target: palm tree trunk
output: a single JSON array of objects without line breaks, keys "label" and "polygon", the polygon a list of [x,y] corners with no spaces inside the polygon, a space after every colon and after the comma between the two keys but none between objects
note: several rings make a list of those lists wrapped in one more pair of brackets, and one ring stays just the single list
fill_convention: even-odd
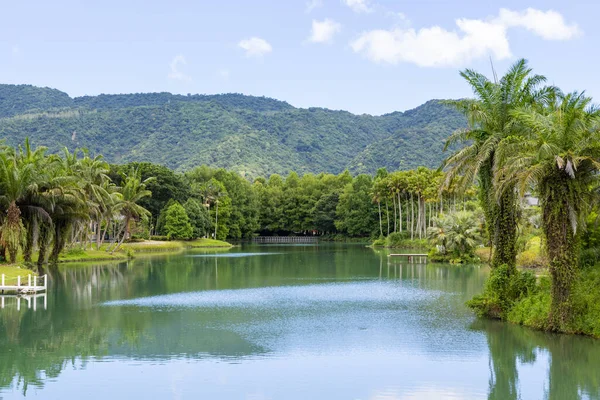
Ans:
[{"label": "palm tree trunk", "polygon": [[128,216],[127,215],[124,226],[124,231],[123,235],[121,239],[117,245],[111,252],[111,254],[112,254],[119,249],[122,244],[127,236],[128,236],[129,228],[130,217]]},{"label": "palm tree trunk", "polygon": [[397,218],[396,205],[396,201],[395,197],[392,192],[393,205],[394,211],[394,232],[397,232]]},{"label": "palm tree trunk", "polygon": [[543,200],[542,207],[543,226],[549,260],[549,269],[552,280],[551,293],[552,297],[550,317],[550,323],[552,328],[557,331],[565,331],[572,317],[571,300],[572,284],[576,278],[579,253],[580,236],[579,232],[573,230],[570,213],[571,207],[568,202],[569,194],[569,177],[563,172],[542,184],[540,193]]},{"label": "palm tree trunk", "polygon": [[64,248],[66,243],[67,236],[70,232],[69,231],[69,223],[63,220],[59,220],[54,223],[54,242],[52,251],[50,255],[50,262],[54,264],[58,263],[58,259],[60,254]]},{"label": "palm tree trunk", "polygon": [[382,223],[381,206],[380,201],[377,202],[378,206],[379,218],[380,236],[383,236]]},{"label": "palm tree trunk", "polygon": [[397,197],[398,195],[398,200],[399,218],[399,232],[403,233],[402,232],[402,206],[401,201],[400,194],[398,191]]},{"label": "palm tree trunk", "polygon": [[10,263],[15,263],[21,239],[22,230],[21,213],[15,201],[12,201],[9,205],[5,222],[5,226],[2,227],[2,237],[8,251]]},{"label": "palm tree trunk", "polygon": [[495,252],[493,253],[492,268],[504,265],[508,265],[509,275],[512,275],[516,269],[517,212],[516,203],[516,194],[513,188],[508,188],[501,196],[497,206],[494,231],[494,244]]},{"label": "palm tree trunk", "polygon": [[388,237],[390,233],[390,217],[389,212],[388,201],[386,197],[386,207],[387,225],[387,233]]},{"label": "palm tree trunk", "polygon": [[414,207],[413,194],[412,192],[410,197],[411,207],[411,240],[415,239],[414,238]]},{"label": "palm tree trunk", "polygon": [[25,242],[23,248],[23,254],[24,262],[31,263],[34,244],[35,235],[37,224],[34,220],[28,222],[26,228],[26,235]]},{"label": "palm tree trunk", "polygon": [[38,269],[47,262],[46,258],[48,249],[48,246],[50,242],[50,238],[52,231],[52,226],[48,223],[42,223],[39,230],[38,245],[39,245],[37,265],[38,265]]}]

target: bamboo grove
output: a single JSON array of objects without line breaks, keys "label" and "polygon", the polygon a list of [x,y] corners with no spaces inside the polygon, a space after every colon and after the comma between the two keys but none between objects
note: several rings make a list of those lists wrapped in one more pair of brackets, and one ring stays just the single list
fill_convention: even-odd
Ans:
[{"label": "bamboo grove", "polygon": [[493,247],[492,273],[484,293],[470,303],[480,314],[500,318],[509,318],[518,302],[536,290],[535,278],[516,269],[516,246],[520,213],[518,198],[532,193],[539,198],[542,217],[542,231],[549,262],[551,302],[547,318],[536,323],[542,328],[559,331],[574,331],[573,322],[577,312],[572,296],[574,284],[578,278],[580,243],[588,214],[597,201],[598,173],[600,166],[600,112],[583,93],[563,93],[558,88],[545,85],[546,78],[532,73],[525,60],[518,60],[502,78],[490,80],[478,72],[467,70],[460,73],[473,90],[476,98],[450,102],[469,118],[470,128],[459,132],[449,139],[449,144],[461,142],[465,145],[449,157],[445,164],[446,187],[451,182],[456,186],[468,187],[474,182],[478,182],[479,197]]}]

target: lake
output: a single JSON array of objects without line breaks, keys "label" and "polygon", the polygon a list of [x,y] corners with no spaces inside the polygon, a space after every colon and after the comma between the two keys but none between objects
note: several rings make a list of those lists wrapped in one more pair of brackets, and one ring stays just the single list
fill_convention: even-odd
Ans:
[{"label": "lake", "polygon": [[0,312],[0,399],[30,398],[55,399],[85,398],[90,399],[303,399],[400,400],[443,399],[600,399],[600,341],[583,337],[547,334],[501,322],[477,320],[463,303],[481,290],[489,271],[487,267],[434,264],[412,264],[360,245],[246,245],[214,253],[197,251],[140,258],[127,262],[61,266],[54,274],[45,302],[38,298],[35,311],[22,299],[18,311],[15,299],[8,298]]}]

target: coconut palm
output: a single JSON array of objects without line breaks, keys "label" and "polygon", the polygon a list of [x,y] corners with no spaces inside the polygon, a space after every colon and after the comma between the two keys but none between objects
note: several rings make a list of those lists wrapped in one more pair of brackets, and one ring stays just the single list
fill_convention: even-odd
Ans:
[{"label": "coconut palm", "polygon": [[3,212],[2,218],[1,235],[2,243],[8,251],[10,262],[15,262],[21,241],[25,234],[25,227],[23,223],[22,211],[25,207],[29,213],[34,213],[39,207],[34,204],[28,204],[27,199],[32,197],[34,192],[38,191],[38,183],[40,179],[40,174],[36,167],[35,163],[27,163],[21,162],[16,152],[8,150],[0,153],[0,207]]},{"label": "coconut palm", "polygon": [[572,282],[576,274],[580,237],[593,197],[591,186],[595,184],[600,167],[600,110],[591,105],[591,99],[582,93],[556,94],[545,109],[528,106],[513,111],[512,115],[524,129],[520,137],[509,137],[500,142],[496,158],[500,166],[496,179],[497,194],[516,186],[522,197],[533,185],[537,188],[542,210],[542,227],[546,241],[552,280],[552,292],[551,323],[555,330],[565,326],[571,314],[569,307]]},{"label": "coconut palm", "polygon": [[498,144],[503,138],[518,134],[518,128],[515,123],[513,111],[518,108],[534,104],[543,104],[553,91],[552,87],[540,87],[546,80],[542,75],[532,75],[526,61],[522,59],[515,63],[499,81],[492,81],[478,72],[468,69],[460,73],[472,88],[476,98],[449,102],[468,117],[469,128],[452,134],[445,148],[459,142],[467,144],[445,160],[446,175],[445,186],[455,183],[458,188],[467,189],[476,179],[479,184],[479,197],[485,216],[489,235],[495,249],[492,264],[493,268],[506,263],[509,267],[509,271],[514,271],[516,260],[516,237],[517,215],[516,195],[508,185],[499,198],[493,198],[495,155]]},{"label": "coconut palm", "polygon": [[140,199],[151,196],[152,193],[146,189],[146,185],[154,179],[152,178],[142,180],[140,170],[132,167],[128,173],[123,175],[123,187],[119,190],[122,196],[119,207],[123,218],[123,224],[118,236],[123,233],[122,238],[112,250],[111,253],[113,253],[121,246],[125,239],[129,236],[130,224],[132,220],[137,220],[141,218],[147,218],[151,213],[139,204]]},{"label": "coconut palm", "polygon": [[475,215],[470,212],[460,211],[455,213],[446,215],[442,215],[434,219],[433,227],[427,229],[428,238],[437,248],[440,253],[445,254],[452,251],[457,256],[472,255],[474,248],[481,239],[479,225]]}]

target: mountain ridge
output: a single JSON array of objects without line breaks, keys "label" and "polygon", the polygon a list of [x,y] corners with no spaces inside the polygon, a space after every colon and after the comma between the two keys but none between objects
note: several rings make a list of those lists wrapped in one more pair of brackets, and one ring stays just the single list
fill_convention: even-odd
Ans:
[{"label": "mountain ridge", "polygon": [[297,108],[284,101],[235,93],[211,95],[180,95],[163,92],[72,97],[56,89],[24,85],[0,85],[0,136],[13,146],[28,137],[34,144],[48,146],[53,153],[65,146],[69,148],[86,147],[94,154],[103,154],[109,162],[152,161],[175,169],[184,170],[202,164],[232,169],[250,177],[275,173],[285,174],[293,170],[301,173],[340,172],[347,168],[354,173],[373,173],[377,168],[400,169],[413,168],[419,165],[437,167],[444,156],[441,152],[445,140],[454,130],[466,126],[466,119],[456,111],[445,106],[438,100],[431,100],[414,109],[375,116],[317,107]]}]

